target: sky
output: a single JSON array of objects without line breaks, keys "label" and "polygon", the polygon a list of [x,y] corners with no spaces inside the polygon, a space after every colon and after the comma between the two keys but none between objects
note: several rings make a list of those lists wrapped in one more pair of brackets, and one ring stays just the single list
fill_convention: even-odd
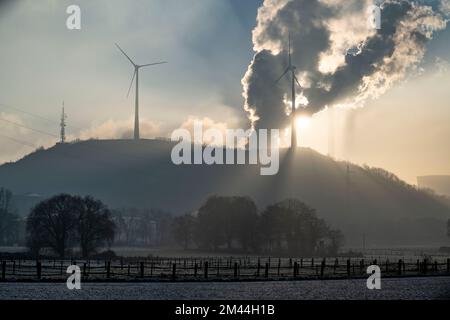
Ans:
[{"label": "sky", "polygon": [[[263,0],[137,0],[133,1],[115,0],[18,0],[0,2],[0,120],[0,163],[17,160],[40,146],[49,147],[58,140],[61,108],[64,100],[68,125],[67,132],[69,140],[96,138],[107,139],[132,137],[134,104],[133,93],[126,97],[133,72],[131,65],[113,44],[117,42],[138,63],[143,64],[165,60],[170,63],[141,70],[140,75],[141,136],[145,138],[168,137],[174,129],[191,124],[193,119],[200,119],[212,127],[229,128],[249,128],[248,114],[244,110],[243,86],[242,81],[248,70],[258,45],[251,35],[257,24],[258,9],[263,5]],[[410,183],[415,184],[417,176],[432,174],[450,174],[450,113],[448,84],[450,80],[450,30],[437,31],[427,46],[425,56],[418,69],[375,100],[370,100],[362,107],[351,109],[335,109],[332,117],[327,110],[316,113],[300,131],[300,144],[339,159],[385,168]],[[74,3],[80,6],[82,17],[82,30],[68,30],[66,26],[66,8]]]}]

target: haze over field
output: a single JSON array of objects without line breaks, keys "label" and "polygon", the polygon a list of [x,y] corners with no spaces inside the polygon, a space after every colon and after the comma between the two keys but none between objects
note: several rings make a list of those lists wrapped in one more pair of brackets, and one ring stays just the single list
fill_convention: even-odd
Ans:
[{"label": "haze over field", "polygon": [[268,205],[289,198],[298,198],[317,210],[318,216],[325,219],[332,227],[341,229],[344,233],[349,246],[360,246],[363,234],[367,236],[367,247],[389,245],[437,245],[446,242],[446,220],[450,215],[450,208],[441,200],[412,188],[383,170],[363,168],[342,162],[337,162],[310,149],[299,149],[295,155],[283,149],[280,155],[280,173],[275,176],[261,176],[259,165],[234,165],[222,166],[192,165],[176,166],[171,162],[170,152],[175,143],[149,140],[133,141],[90,141],[73,144],[59,145],[49,150],[37,152],[14,164],[0,166],[0,180],[3,186],[12,190],[17,194],[37,193],[39,197],[20,197],[22,215],[27,215],[31,200],[39,201],[62,192],[71,194],[90,195],[100,199],[113,208],[151,208],[167,210],[176,215],[197,211],[210,195],[233,196],[250,196],[261,209]]}]

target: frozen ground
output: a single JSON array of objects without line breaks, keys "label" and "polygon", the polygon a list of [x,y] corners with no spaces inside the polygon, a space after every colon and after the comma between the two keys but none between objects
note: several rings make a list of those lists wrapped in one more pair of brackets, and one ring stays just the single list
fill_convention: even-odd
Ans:
[{"label": "frozen ground", "polygon": [[0,283],[0,300],[11,299],[45,299],[50,300],[73,299],[83,299],[96,300],[100,299],[127,300],[156,300],[177,299],[186,300],[219,299],[245,299],[254,300],[265,299],[272,300],[283,299],[290,300],[313,299],[396,299],[450,299],[450,277],[429,277],[424,278],[382,279],[382,289],[378,291],[371,291],[366,288],[366,280],[293,281],[285,282],[278,282],[202,283],[82,283],[82,289],[77,291],[69,291],[65,284],[39,283]]}]

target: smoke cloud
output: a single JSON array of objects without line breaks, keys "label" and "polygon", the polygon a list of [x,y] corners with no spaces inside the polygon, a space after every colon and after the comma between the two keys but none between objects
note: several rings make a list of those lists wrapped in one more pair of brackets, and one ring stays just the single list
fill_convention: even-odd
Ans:
[{"label": "smoke cloud", "polygon": [[253,32],[253,40],[255,55],[242,81],[245,101],[244,108],[253,127],[262,128],[284,128],[287,124],[286,108],[291,97],[289,92],[290,82],[288,76],[276,84],[275,82],[287,67],[288,61],[288,38],[290,33],[292,41],[292,57],[302,89],[297,90],[298,108],[304,108],[305,113],[314,114],[328,107],[344,106],[351,107],[360,107],[369,99],[374,99],[383,94],[396,83],[405,79],[407,75],[417,67],[423,58],[426,51],[426,46],[435,32],[446,28],[448,9],[448,4],[445,0],[411,2],[404,0],[389,0],[380,2],[381,14],[381,30],[368,27],[368,10],[375,3],[371,0],[265,0],[258,12],[257,25]]},{"label": "smoke cloud", "polygon": [[[127,120],[116,120],[110,119],[100,124],[92,125],[91,129],[84,130],[77,136],[69,136],[71,140],[78,138],[82,140],[93,139],[133,139],[134,118],[130,118]],[[140,119],[140,128],[141,136],[145,138],[153,138],[161,136],[161,124],[147,119]]]}]

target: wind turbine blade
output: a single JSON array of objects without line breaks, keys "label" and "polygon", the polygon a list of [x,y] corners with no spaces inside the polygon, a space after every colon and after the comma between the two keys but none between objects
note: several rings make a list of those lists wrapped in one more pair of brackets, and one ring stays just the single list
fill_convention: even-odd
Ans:
[{"label": "wind turbine blade", "polygon": [[117,47],[125,56],[133,65],[133,66],[137,66],[136,65],[133,61],[125,52],[116,42],[115,44]]},{"label": "wind turbine blade", "polygon": [[145,67],[157,65],[163,64],[167,64],[169,62],[165,62],[165,61],[163,62],[152,63],[150,64],[141,65],[138,67]]},{"label": "wind turbine blade", "polygon": [[277,79],[275,83],[278,83],[290,70],[290,68],[287,68],[283,74]]},{"label": "wind turbine blade", "polygon": [[136,74],[137,71],[135,70],[133,74],[133,75],[130,85],[127,95],[127,99],[128,98],[133,84]]}]

